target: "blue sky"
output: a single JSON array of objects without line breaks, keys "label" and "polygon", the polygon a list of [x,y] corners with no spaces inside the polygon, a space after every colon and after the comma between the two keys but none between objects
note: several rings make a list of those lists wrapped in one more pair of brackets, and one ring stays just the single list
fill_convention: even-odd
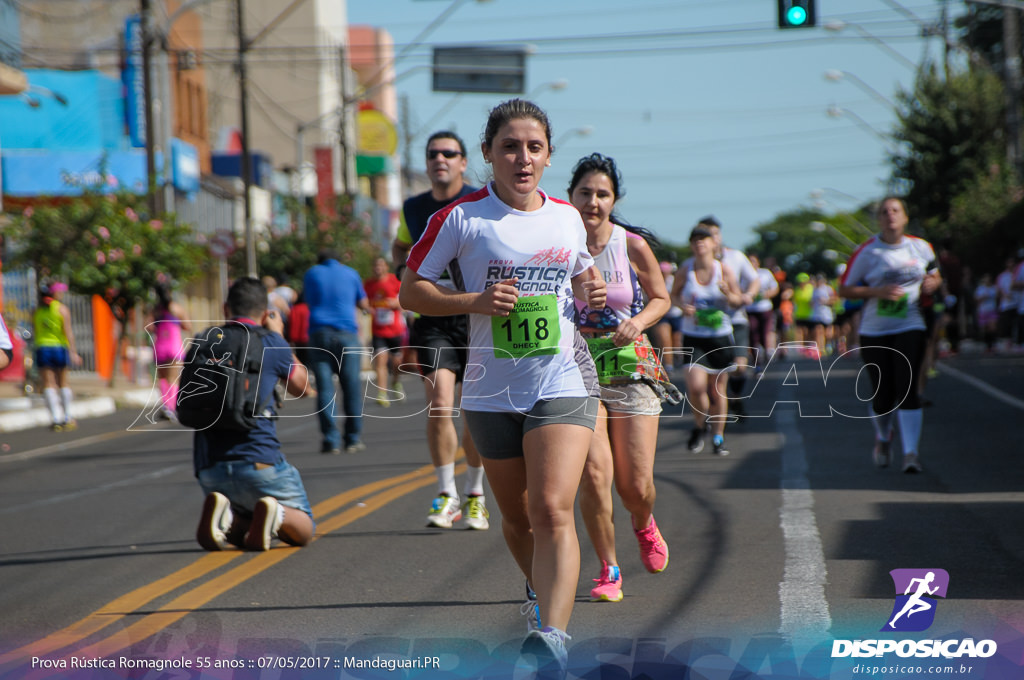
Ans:
[{"label": "blue sky", "polygon": [[[453,4],[453,0],[348,0],[348,22],[385,27],[404,56],[396,65],[398,92],[410,98],[413,129],[425,128],[413,143],[413,167],[422,170],[425,134],[444,127],[455,129],[470,147],[469,178],[481,181],[487,176],[478,146],[488,109],[506,97],[500,95],[432,93],[428,66],[433,46],[523,44],[534,46],[528,61],[526,92],[549,113],[558,146],[541,185],[551,194],[564,198],[571,168],[579,157],[597,151],[615,157],[622,172],[627,195],[618,206],[626,220],[650,228],[665,240],[682,244],[695,220],[712,212],[722,221],[727,243],[740,247],[752,241],[752,228],[783,212],[819,202],[827,213],[883,196],[889,175],[885,134],[892,129],[896,117],[885,99],[893,100],[897,88],[913,85],[913,66],[926,57],[941,59],[941,39],[920,37],[921,25],[939,20],[941,0],[817,0],[818,28],[781,31],[776,28],[776,0],[465,0],[416,47],[409,43]],[[950,14],[963,14],[962,2],[950,1]],[[566,88],[555,91],[544,84],[567,80]],[[846,23],[841,31],[826,30],[826,23]],[[836,117],[825,114],[831,106],[844,111]],[[843,75],[838,81],[824,77],[831,70]],[[570,132],[589,127],[588,135]]]}]

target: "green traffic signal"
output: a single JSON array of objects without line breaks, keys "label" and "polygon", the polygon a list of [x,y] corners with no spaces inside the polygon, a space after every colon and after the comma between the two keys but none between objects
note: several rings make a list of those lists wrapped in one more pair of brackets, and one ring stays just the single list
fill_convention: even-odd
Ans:
[{"label": "green traffic signal", "polygon": [[816,0],[777,0],[778,10],[777,19],[779,29],[805,29],[814,27],[816,23]]},{"label": "green traffic signal", "polygon": [[807,20],[807,12],[803,7],[797,6],[792,6],[787,12],[786,18],[789,25],[794,26],[802,26]]}]

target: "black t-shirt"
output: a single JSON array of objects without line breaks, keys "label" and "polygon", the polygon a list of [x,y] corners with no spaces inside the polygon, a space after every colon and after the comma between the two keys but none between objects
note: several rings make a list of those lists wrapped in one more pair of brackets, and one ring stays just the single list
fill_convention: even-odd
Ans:
[{"label": "black t-shirt", "polygon": [[455,200],[478,190],[474,187],[464,185],[458,195],[450,200],[440,201],[436,200],[430,191],[411,197],[404,202],[403,211],[405,222],[414,243],[419,240],[426,228],[430,217],[436,212]]}]

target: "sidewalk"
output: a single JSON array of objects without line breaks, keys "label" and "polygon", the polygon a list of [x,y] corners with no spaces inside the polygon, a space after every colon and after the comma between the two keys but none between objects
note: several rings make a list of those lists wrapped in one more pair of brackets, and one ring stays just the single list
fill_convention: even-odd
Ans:
[{"label": "sidewalk", "polygon": [[[94,373],[80,372],[70,372],[69,384],[74,394],[72,417],[77,420],[111,414],[119,408],[143,408],[158,397],[154,386],[136,384],[120,376],[114,387],[110,387],[107,381]],[[40,394],[25,395],[20,382],[0,382],[0,433],[50,426],[51,418]]]}]

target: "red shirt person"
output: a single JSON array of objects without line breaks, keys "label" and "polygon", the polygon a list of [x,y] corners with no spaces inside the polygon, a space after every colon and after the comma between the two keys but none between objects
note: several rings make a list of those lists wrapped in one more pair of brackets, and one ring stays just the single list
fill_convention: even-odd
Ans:
[{"label": "red shirt person", "polygon": [[[398,300],[400,281],[392,272],[387,261],[381,257],[374,262],[374,277],[365,281],[364,286],[372,314],[372,342],[374,350],[373,365],[375,370],[378,389],[377,403],[384,407],[390,406],[391,400],[386,389],[389,371],[391,389],[399,394],[401,390],[399,379],[398,367],[401,362],[402,348],[407,332],[404,316]],[[391,395],[392,399],[397,399],[398,395]]]}]

